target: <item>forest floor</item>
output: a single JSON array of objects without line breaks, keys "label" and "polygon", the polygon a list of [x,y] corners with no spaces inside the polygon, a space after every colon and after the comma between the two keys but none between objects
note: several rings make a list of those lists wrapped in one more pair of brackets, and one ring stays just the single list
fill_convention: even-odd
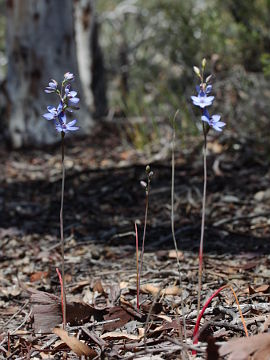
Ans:
[{"label": "forest floor", "polygon": [[[115,126],[108,124],[89,138],[67,140],[66,161],[66,178],[64,216],[66,279],[68,298],[68,334],[76,335],[80,342],[67,338],[66,332],[52,331],[61,321],[60,287],[56,267],[61,268],[59,237],[59,217],[61,182],[61,165],[58,145],[42,150],[11,151],[0,147],[0,156],[3,161],[0,174],[0,242],[0,359],[76,359],[80,350],[89,352],[89,358],[128,359],[191,359],[192,336],[197,316],[198,253],[201,221],[201,201],[203,173],[200,138],[195,137],[176,144],[175,203],[175,228],[178,245],[182,277],[182,291],[179,286],[179,277],[175,252],[171,232],[171,163],[170,130],[158,146],[154,146],[146,153],[124,144]],[[202,304],[221,286],[230,283],[237,295],[250,336],[267,331],[270,321],[270,268],[270,151],[263,142],[225,131],[220,137],[209,137],[207,202]],[[197,358],[218,359],[217,350],[219,344],[235,337],[245,337],[244,329],[233,294],[228,287],[210,303],[201,322],[200,342],[197,346]],[[146,180],[145,167],[149,163],[154,174],[151,185],[144,262],[141,283],[140,310],[136,309],[136,260],[134,222],[138,222],[140,244],[142,239],[145,202],[145,192],[139,181]],[[186,335],[183,328],[181,298],[184,304]],[[253,346],[252,352],[258,351],[263,347],[262,343]],[[82,342],[88,343],[88,350],[83,347]],[[187,337],[185,347],[182,340]]]}]

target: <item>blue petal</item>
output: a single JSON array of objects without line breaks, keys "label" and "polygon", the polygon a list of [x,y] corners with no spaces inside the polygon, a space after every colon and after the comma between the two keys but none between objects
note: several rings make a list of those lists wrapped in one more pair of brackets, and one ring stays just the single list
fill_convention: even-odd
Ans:
[{"label": "blue petal", "polygon": [[206,94],[209,94],[212,90],[212,85],[208,85],[206,88]]},{"label": "blue petal", "polygon": [[70,131],[75,131],[79,129],[79,127],[69,127],[68,125],[67,130]]},{"label": "blue petal", "polygon": [[207,122],[209,125],[209,119],[205,116],[201,116],[201,120]]},{"label": "blue petal", "polygon": [[56,89],[57,85],[53,82],[49,82],[49,87],[53,89]]},{"label": "blue petal", "polygon": [[71,127],[76,124],[77,120],[75,119],[71,121],[66,125],[70,127],[71,125]]},{"label": "blue petal", "polygon": [[51,113],[47,113],[42,115],[46,120],[53,120],[54,118],[54,117]]},{"label": "blue petal", "polygon": [[75,97],[73,98],[69,98],[69,103],[71,103],[71,105],[76,105],[80,100],[81,99]]},{"label": "blue petal", "polygon": [[199,102],[200,101],[199,97],[193,96],[191,96],[192,101]]},{"label": "blue petal", "polygon": [[212,118],[213,122],[215,123],[219,122],[219,121],[221,117],[220,115],[213,115]]},{"label": "blue petal", "polygon": [[71,86],[70,85],[69,83],[65,88],[65,92],[67,96],[68,95],[70,91]]},{"label": "blue petal", "polygon": [[60,123],[65,124],[66,124],[66,114],[62,111],[58,116]]},{"label": "blue petal", "polygon": [[57,108],[57,112],[58,114],[62,112],[63,108],[63,104],[62,101],[61,101],[58,106]]},{"label": "blue petal", "polygon": [[56,92],[50,88],[46,88],[44,91],[46,92],[44,93],[51,93]]},{"label": "blue petal", "polygon": [[55,107],[53,106],[47,106],[47,109],[51,114],[56,115],[57,113],[57,111]]},{"label": "blue petal", "polygon": [[206,97],[207,100],[212,103],[215,97],[214,96],[213,96]]},{"label": "blue petal", "polygon": [[55,127],[58,132],[62,132],[62,128],[61,125],[57,124],[56,125]]},{"label": "blue petal", "polygon": [[76,91],[70,91],[69,94],[72,98],[76,97],[77,93]]},{"label": "blue petal", "polygon": [[223,130],[221,129],[215,124],[214,123],[213,127],[215,130],[220,132]]}]

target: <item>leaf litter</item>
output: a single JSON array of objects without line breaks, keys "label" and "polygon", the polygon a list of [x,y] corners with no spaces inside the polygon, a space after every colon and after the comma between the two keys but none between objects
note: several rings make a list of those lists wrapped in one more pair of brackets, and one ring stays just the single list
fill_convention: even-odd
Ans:
[{"label": "leaf litter", "polygon": [[[88,141],[71,144],[67,156],[67,179],[69,191],[66,195],[65,223],[66,245],[66,274],[68,314],[68,325],[65,331],[60,327],[62,319],[59,282],[55,269],[60,264],[58,232],[58,222],[55,215],[61,176],[57,150],[52,148],[45,152],[40,150],[7,153],[1,148],[5,161],[2,174],[3,190],[0,203],[5,205],[0,225],[1,248],[0,253],[0,357],[13,359],[77,358],[81,356],[114,359],[161,359],[192,358],[192,336],[197,316],[196,306],[197,288],[197,257],[199,232],[202,170],[199,150],[190,145],[183,158],[181,151],[176,154],[176,208],[175,213],[176,235],[179,242],[183,289],[179,288],[177,265],[170,232],[170,175],[169,152],[154,153],[151,167],[155,172],[150,200],[147,239],[140,299],[140,310],[136,309],[136,270],[134,220],[140,218],[139,232],[142,228],[144,195],[139,182],[144,180],[145,158],[134,149],[124,150],[117,136],[106,137],[101,133],[101,138],[97,136]],[[237,294],[250,336],[244,339],[243,326],[232,294],[226,290],[211,302],[202,319],[199,343],[196,347],[196,358],[218,359],[228,355],[231,360],[243,358],[266,359],[269,352],[269,253],[269,223],[270,205],[267,187],[269,180],[269,167],[261,147],[245,142],[235,150],[232,141],[240,141],[231,134],[231,142],[224,146],[223,139],[210,141],[209,154],[210,173],[203,288],[202,297],[204,303],[220,286],[230,282]],[[183,325],[181,317],[181,290],[184,296],[187,332],[187,343],[183,345]],[[255,155],[247,172],[243,164],[253,151]],[[77,209],[75,216],[69,209],[69,202]],[[103,142],[103,153],[99,152],[98,140]]]}]

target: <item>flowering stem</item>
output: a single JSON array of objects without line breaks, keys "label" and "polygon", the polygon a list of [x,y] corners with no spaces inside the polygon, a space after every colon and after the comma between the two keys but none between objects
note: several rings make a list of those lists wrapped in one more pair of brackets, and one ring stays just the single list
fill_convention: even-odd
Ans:
[{"label": "flowering stem", "polygon": [[205,124],[203,123],[204,144],[203,149],[203,156],[204,178],[203,192],[202,207],[202,211],[201,232],[200,242],[199,257],[199,265],[198,286],[198,296],[197,311],[199,317],[200,309],[201,293],[202,283],[202,279],[203,257],[203,244],[204,240],[205,218],[206,199],[207,179],[207,130]]},{"label": "flowering stem", "polygon": [[65,133],[61,131],[61,152],[62,156],[61,160],[62,166],[62,179],[61,194],[61,198],[60,219],[60,227],[61,245],[62,275],[62,279],[63,299],[63,327],[65,330],[66,324],[66,301],[65,280],[65,268],[64,247],[64,241],[63,220],[63,210],[64,196],[65,176],[64,149],[64,139]]},{"label": "flowering stem", "polygon": [[136,276],[137,274],[136,278],[137,296],[137,308],[139,311],[139,295],[140,291],[139,282],[139,253],[138,236],[138,231],[136,221],[135,223],[135,227],[136,245]]},{"label": "flowering stem", "polygon": [[145,243],[146,231],[147,222],[148,212],[149,201],[150,183],[150,177],[148,173],[148,179],[146,191],[146,196],[145,209],[144,228],[143,232],[142,249],[140,258],[140,262],[139,279],[139,289],[140,291],[141,273],[142,275],[143,265],[144,247]]},{"label": "flowering stem", "polygon": [[174,155],[175,147],[175,121],[177,116],[179,112],[179,110],[177,110],[174,116],[173,121],[173,129],[172,150],[172,169],[171,190],[171,228],[174,245],[176,253],[177,264],[178,268],[179,280],[179,285],[181,289],[181,307],[183,320],[184,332],[184,337],[186,341],[186,329],[185,312],[183,296],[182,277],[181,272],[181,268],[179,259],[179,255],[178,248],[175,235],[174,220],[174,196],[175,174],[175,153]]}]

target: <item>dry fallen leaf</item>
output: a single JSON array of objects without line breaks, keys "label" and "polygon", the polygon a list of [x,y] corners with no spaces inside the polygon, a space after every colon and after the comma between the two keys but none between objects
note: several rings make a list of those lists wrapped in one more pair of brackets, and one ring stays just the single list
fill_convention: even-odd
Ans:
[{"label": "dry fallen leaf", "polygon": [[222,345],[219,349],[219,355],[224,356],[230,354],[228,360],[248,360],[250,355],[254,354],[253,360],[269,360],[270,335],[270,333],[260,334],[244,338],[233,339]]},{"label": "dry fallen leaf", "polygon": [[[168,256],[171,259],[177,259],[177,252],[174,250],[170,250]],[[178,256],[180,260],[183,260],[184,259],[184,255],[182,251],[178,251]]]},{"label": "dry fallen leaf", "polygon": [[158,295],[159,292],[160,294],[161,295],[174,295],[172,296],[180,295],[180,288],[176,286],[171,286],[161,290],[161,288],[153,285],[151,284],[145,284],[141,286],[141,291],[145,293],[149,293],[153,295],[154,296]]},{"label": "dry fallen leaf", "polygon": [[[33,289],[26,289],[27,292],[31,294],[30,300],[32,305],[32,309],[34,321],[34,326],[35,332],[50,332],[52,328],[56,327],[57,325],[61,324],[62,320],[62,315],[61,302],[60,298],[52,294],[45,292],[40,291]],[[106,311],[105,309],[99,309],[85,303],[81,302],[67,302],[67,322],[73,325],[80,325],[88,321],[93,316],[94,319],[101,322]]]},{"label": "dry fallen leaf", "polygon": [[56,335],[60,337],[62,341],[66,343],[71,350],[79,356],[83,356],[83,355],[87,356],[91,359],[92,359],[97,356],[97,353],[86,344],[81,341],[75,337],[70,337],[67,332],[63,329],[59,328],[54,328],[53,331]]},{"label": "dry fallen leaf", "polygon": [[144,329],[138,329],[140,330],[138,335],[130,334],[123,332],[111,331],[113,332],[108,332],[102,335],[101,336],[102,339],[123,339],[136,340],[140,340],[144,335]]},{"label": "dry fallen leaf", "polygon": [[39,272],[34,272],[36,273],[31,274],[30,278],[30,282],[35,282],[48,277],[49,273],[48,271],[37,271]]},{"label": "dry fallen leaf", "polygon": [[107,320],[111,320],[115,319],[115,321],[114,322],[110,322],[106,324],[104,324],[103,329],[106,330],[114,330],[123,326],[131,320],[133,320],[133,316],[120,306],[117,306],[110,309],[109,308],[109,313],[104,316],[104,319]]},{"label": "dry fallen leaf", "polygon": [[101,280],[97,280],[94,284],[93,287],[93,291],[95,291],[101,294],[105,294],[105,291],[101,282]]},{"label": "dry fallen leaf", "polygon": [[250,285],[242,292],[245,293],[249,293],[247,294],[252,295],[256,293],[265,293],[269,292],[269,290],[270,286],[266,284],[264,284],[259,286],[255,288],[254,288]]}]

